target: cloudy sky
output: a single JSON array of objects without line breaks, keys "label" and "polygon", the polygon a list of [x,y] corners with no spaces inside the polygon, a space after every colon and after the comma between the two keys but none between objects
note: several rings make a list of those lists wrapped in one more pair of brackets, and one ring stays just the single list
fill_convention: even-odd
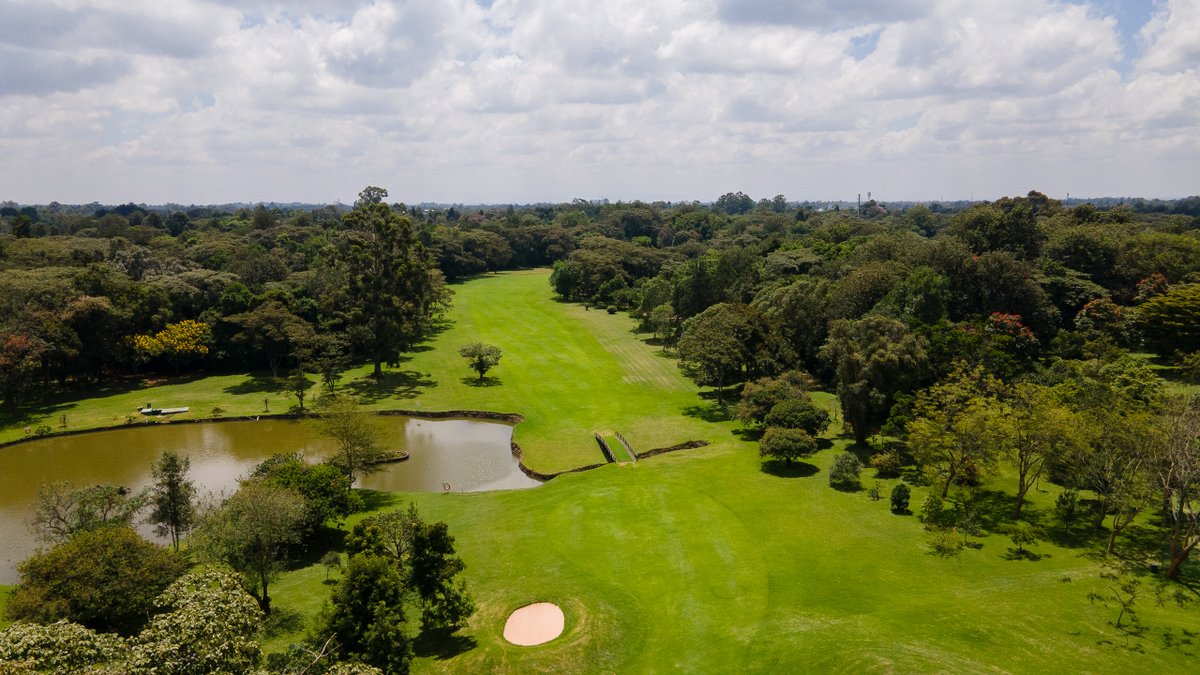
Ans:
[{"label": "cloudy sky", "polygon": [[295,201],[348,203],[365,184],[387,187],[393,200],[501,203],[605,198],[708,201],[738,189],[754,196],[850,200],[871,190],[878,199],[983,199],[1037,189],[1055,196],[1186,196],[1200,191],[1200,0],[374,0],[0,0],[0,198],[26,203]]}]

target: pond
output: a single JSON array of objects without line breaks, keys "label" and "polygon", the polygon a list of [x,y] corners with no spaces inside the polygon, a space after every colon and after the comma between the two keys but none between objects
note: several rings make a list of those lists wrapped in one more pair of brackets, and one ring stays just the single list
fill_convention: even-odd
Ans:
[{"label": "pond", "polygon": [[[174,450],[191,458],[190,476],[200,492],[229,493],[236,489],[238,477],[248,474],[256,464],[274,454],[299,451],[312,460],[328,457],[335,451],[331,442],[317,434],[311,422],[277,419],[256,421],[188,424],[156,424],[37,440],[0,449],[0,585],[17,582],[16,565],[39,546],[28,529],[39,486],[44,482],[68,481],[77,487],[99,484],[117,484],[136,490],[151,484],[150,465],[166,450]],[[529,488],[541,484],[522,473],[510,449],[512,428],[505,424],[464,419],[434,420],[384,416],[377,419],[385,429],[388,449],[408,451],[409,460],[389,465],[359,481],[358,487],[387,491],[442,491],[446,482],[454,492]],[[139,528],[145,535],[151,533],[148,527]]]}]

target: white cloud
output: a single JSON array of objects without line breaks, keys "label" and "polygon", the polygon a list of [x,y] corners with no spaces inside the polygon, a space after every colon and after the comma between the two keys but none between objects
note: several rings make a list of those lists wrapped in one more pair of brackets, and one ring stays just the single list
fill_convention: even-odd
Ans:
[{"label": "white cloud", "polygon": [[[1197,0],[1170,0],[1140,32],[1143,48],[1136,64],[1123,62],[1118,25],[1094,7],[1043,0],[986,3],[957,0],[818,2],[619,0],[497,0],[488,7],[470,0],[379,0],[372,2],[237,0],[54,0],[16,1],[0,5],[0,24],[19,27],[0,37],[0,151],[7,157],[0,180],[18,200],[350,200],[363,184],[384,184],[401,200],[520,201],[590,197],[709,199],[730,189],[813,198],[846,197],[866,188],[898,198],[988,196],[1032,190],[1161,195],[1195,191],[1187,178],[1199,173],[1200,32]],[[1130,143],[1137,143],[1139,171],[1130,172]]]}]

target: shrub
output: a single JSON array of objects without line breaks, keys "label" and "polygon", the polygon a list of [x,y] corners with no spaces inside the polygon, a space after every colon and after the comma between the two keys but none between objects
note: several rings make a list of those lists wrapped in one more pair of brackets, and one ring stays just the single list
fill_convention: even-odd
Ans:
[{"label": "shrub", "polygon": [[943,505],[941,497],[932,491],[926,498],[921,508],[920,519],[929,529],[940,525],[943,517]]},{"label": "shrub", "polygon": [[868,497],[873,501],[879,501],[881,498],[881,485],[877,482],[868,490]]},{"label": "shrub", "polygon": [[1055,504],[1055,514],[1057,518],[1064,530],[1069,530],[1074,522],[1078,515],[1078,490],[1074,489],[1066,489],[1057,496]]},{"label": "shrub", "polygon": [[844,452],[835,458],[829,474],[829,482],[830,486],[840,490],[858,490],[861,486],[859,475],[863,465],[852,452]]},{"label": "shrub", "polygon": [[889,450],[874,456],[870,459],[870,464],[876,471],[876,476],[884,478],[893,478],[899,476],[902,465],[902,460],[899,454],[893,450]]},{"label": "shrub", "polygon": [[612,315],[617,313],[618,309],[615,305],[611,305],[607,306],[606,310],[608,314]]},{"label": "shrub", "polygon": [[1009,536],[1015,547],[1017,555],[1024,555],[1026,552],[1024,547],[1032,544],[1037,541],[1037,536],[1035,530],[1029,523],[1022,521],[1018,521],[1009,529]]},{"label": "shrub", "polygon": [[891,509],[893,513],[904,514],[908,512],[911,490],[907,485],[902,483],[894,487],[891,493]]},{"label": "shrub", "polygon": [[0,672],[76,672],[85,670],[89,667],[123,660],[128,657],[129,651],[123,640],[115,635],[98,633],[74,623],[61,621],[48,625],[19,622],[0,632]]},{"label": "shrub", "polygon": [[936,530],[933,534],[930,541],[930,547],[932,554],[945,558],[955,557],[959,555],[966,544],[965,537],[955,529]]}]

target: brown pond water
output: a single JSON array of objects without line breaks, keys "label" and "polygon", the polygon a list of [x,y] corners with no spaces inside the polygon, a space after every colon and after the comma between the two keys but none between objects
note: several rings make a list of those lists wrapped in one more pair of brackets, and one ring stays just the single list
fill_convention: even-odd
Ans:
[{"label": "brown pond water", "polygon": [[[43,482],[68,481],[74,485],[117,484],[136,490],[151,484],[150,465],[166,450],[175,450],[190,457],[190,477],[200,492],[229,493],[236,489],[237,478],[250,472],[256,464],[276,453],[299,451],[314,461],[333,453],[332,442],[317,435],[311,422],[265,419],[260,421],[187,424],[158,424],[46,439],[0,448],[0,585],[17,582],[16,565],[39,546],[27,527],[39,487]],[[382,470],[359,481],[358,486],[382,491],[441,492],[446,482],[454,492],[528,488],[541,484],[522,473],[510,449],[512,428],[504,424],[474,420],[424,420],[400,417],[380,417],[389,449],[407,451],[409,460],[384,466]],[[143,534],[151,533],[149,527],[141,527]]]}]

